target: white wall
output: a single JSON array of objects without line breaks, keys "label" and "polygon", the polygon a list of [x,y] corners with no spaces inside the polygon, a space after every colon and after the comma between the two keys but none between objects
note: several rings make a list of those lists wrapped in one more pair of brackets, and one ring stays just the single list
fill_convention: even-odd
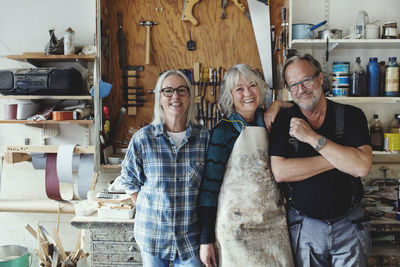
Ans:
[{"label": "white wall", "polygon": [[[23,63],[7,59],[5,55],[17,55],[26,52],[42,52],[49,39],[48,29],[55,28],[56,37],[61,38],[65,30],[70,26],[75,32],[76,46],[93,45],[96,28],[96,0],[0,0],[0,69],[32,67],[29,63]],[[14,164],[4,164],[1,175],[0,192],[0,201],[11,199],[26,200],[47,199],[44,184],[45,179],[44,170],[34,170],[30,161]],[[26,213],[0,212],[0,245],[16,244],[27,246],[32,254],[38,243],[24,228],[26,224],[35,225],[37,220],[49,230],[56,226],[57,220],[57,213]],[[17,124],[13,125],[7,124],[0,124],[0,153],[4,152],[4,145],[22,145],[26,137],[30,138],[31,144],[38,145],[42,142],[41,135],[41,129]],[[85,128],[77,125],[68,126],[61,126],[61,135],[47,141],[51,144],[55,144],[63,142],[85,144]],[[60,237],[66,249],[71,250],[75,247],[78,231],[69,224],[73,214],[61,214],[60,229]],[[96,190],[101,190],[109,180],[118,174],[108,174],[100,177]],[[31,266],[38,266],[36,256],[34,256],[34,262]],[[93,142],[92,135],[89,142]]]}]

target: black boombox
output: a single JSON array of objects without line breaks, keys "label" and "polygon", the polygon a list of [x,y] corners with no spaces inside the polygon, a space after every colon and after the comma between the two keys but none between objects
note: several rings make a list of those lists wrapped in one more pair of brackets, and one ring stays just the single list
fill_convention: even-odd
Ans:
[{"label": "black boombox", "polygon": [[0,94],[7,95],[80,95],[84,94],[83,89],[83,81],[81,73],[74,68],[58,69],[60,68],[35,68],[33,69],[17,69],[16,71],[4,70],[0,70]]}]

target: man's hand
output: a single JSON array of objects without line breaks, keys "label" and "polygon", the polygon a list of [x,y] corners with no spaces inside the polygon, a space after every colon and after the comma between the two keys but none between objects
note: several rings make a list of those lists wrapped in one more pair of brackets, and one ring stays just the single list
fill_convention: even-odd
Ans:
[{"label": "man's hand", "polygon": [[297,139],[302,142],[307,143],[311,145],[313,144],[315,140],[317,140],[319,135],[315,132],[307,122],[302,119],[294,117],[290,120],[290,124],[289,135],[296,138]]},{"label": "man's hand", "polygon": [[200,259],[205,266],[208,267],[216,267],[217,265],[217,264],[214,247],[212,243],[208,243],[210,244],[201,244],[200,247]]},{"label": "man's hand", "polygon": [[138,192],[137,192],[130,194],[131,199],[134,204],[136,205],[137,198],[138,194]]}]

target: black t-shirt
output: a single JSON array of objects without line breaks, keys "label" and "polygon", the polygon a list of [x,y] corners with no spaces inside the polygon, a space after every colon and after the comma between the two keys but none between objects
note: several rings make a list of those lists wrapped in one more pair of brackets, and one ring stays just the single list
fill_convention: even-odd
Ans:
[{"label": "black t-shirt", "polygon": [[[311,177],[302,181],[290,183],[292,192],[295,207],[309,217],[320,219],[330,219],[344,216],[351,204],[353,194],[352,183],[352,176],[342,172],[337,169],[333,169]],[[319,129],[315,130],[317,133],[338,144],[346,146],[357,147],[364,145],[369,145],[370,141],[367,121],[364,114],[359,108],[349,105],[344,105],[344,135],[340,138],[336,138],[336,134],[335,103],[327,99],[327,109],[325,118],[323,123]],[[289,132],[290,118],[297,117],[307,120],[296,104],[294,107],[281,111],[276,118],[270,134],[270,156],[278,156],[288,158],[296,158],[318,156],[320,155],[313,147],[306,143],[301,142],[289,136]]]}]

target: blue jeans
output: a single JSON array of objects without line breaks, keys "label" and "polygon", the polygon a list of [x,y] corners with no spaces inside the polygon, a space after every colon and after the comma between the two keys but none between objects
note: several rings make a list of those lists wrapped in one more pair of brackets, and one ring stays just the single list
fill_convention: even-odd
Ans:
[{"label": "blue jeans", "polygon": [[[145,252],[141,250],[141,254],[143,266],[146,267],[168,267],[170,263],[170,259],[164,259],[156,257],[149,253]],[[185,260],[181,260],[178,254],[177,254],[175,258],[172,262],[174,267],[176,266],[178,267],[182,266],[183,267],[201,267],[201,262],[199,258],[200,257],[195,257]]]},{"label": "blue jeans", "polygon": [[369,254],[371,240],[370,235],[370,221],[365,216],[362,210],[358,205],[349,210],[348,215],[332,220],[319,220],[310,218],[301,214],[291,206],[288,210],[288,221],[292,250],[296,266],[367,266],[367,261]]}]

